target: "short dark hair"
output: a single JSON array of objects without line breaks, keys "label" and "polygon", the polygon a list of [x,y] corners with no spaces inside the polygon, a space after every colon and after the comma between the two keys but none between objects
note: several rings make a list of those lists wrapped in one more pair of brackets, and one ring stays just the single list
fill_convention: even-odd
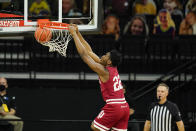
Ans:
[{"label": "short dark hair", "polygon": [[121,62],[121,53],[115,49],[114,49],[110,51],[110,59],[112,62],[112,66],[114,66],[114,67],[119,65]]}]

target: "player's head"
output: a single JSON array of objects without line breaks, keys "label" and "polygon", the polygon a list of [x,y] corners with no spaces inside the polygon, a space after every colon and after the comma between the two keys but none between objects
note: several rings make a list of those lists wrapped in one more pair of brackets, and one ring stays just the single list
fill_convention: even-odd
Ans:
[{"label": "player's head", "polygon": [[105,66],[112,66],[116,67],[120,64],[121,60],[121,55],[117,50],[113,50],[109,52],[108,52],[104,55],[101,57],[101,64]]},{"label": "player's head", "polygon": [[157,87],[157,99],[163,100],[168,98],[167,97],[169,93],[169,86],[164,83],[160,83]]}]

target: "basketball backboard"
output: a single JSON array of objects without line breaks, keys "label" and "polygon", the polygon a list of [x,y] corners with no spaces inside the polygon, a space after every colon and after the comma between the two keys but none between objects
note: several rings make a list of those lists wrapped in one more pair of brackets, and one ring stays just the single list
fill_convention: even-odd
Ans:
[{"label": "basketball backboard", "polygon": [[[67,23],[73,23],[78,24],[79,29],[80,31],[89,32],[95,32],[99,31],[101,25],[102,5],[102,0],[0,0],[0,35],[8,34],[22,33],[31,32],[35,31],[35,30],[37,26],[37,20],[40,19],[50,19],[50,21],[53,21]],[[70,12],[69,8],[73,7],[71,11]]]}]

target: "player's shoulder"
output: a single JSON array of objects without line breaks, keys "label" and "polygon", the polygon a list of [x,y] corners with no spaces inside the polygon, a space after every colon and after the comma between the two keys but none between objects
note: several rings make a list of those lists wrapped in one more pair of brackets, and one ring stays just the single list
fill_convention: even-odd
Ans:
[{"label": "player's shoulder", "polygon": [[117,67],[109,66],[105,67],[105,68],[110,74],[114,74],[114,75],[118,74],[118,72]]}]

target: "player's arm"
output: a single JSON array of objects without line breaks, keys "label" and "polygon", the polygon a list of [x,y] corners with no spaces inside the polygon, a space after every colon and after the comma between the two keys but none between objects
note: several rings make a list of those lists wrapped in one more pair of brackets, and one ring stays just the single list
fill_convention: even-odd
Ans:
[{"label": "player's arm", "polygon": [[108,72],[109,71],[105,70],[104,66],[103,66],[100,64],[94,61],[89,55],[87,51],[84,47],[79,38],[76,32],[76,28],[73,26],[69,26],[69,30],[73,38],[78,52],[84,62],[94,71],[98,74],[98,75],[103,76],[108,74]]},{"label": "player's arm", "polygon": [[177,122],[176,122],[178,129],[178,131],[185,131],[184,125],[182,120]]},{"label": "player's arm", "polygon": [[76,32],[77,34],[79,39],[83,45],[86,50],[87,50],[89,55],[95,62],[100,63],[100,58],[94,53],[92,49],[88,43],[83,37],[79,31],[77,25],[73,25],[75,24],[72,25],[76,28]]},{"label": "player's arm", "polygon": [[150,131],[150,127],[151,123],[149,120],[146,120],[144,127],[144,131]]},{"label": "player's arm", "polygon": [[95,61],[98,63],[100,63],[100,58],[93,52],[91,47],[90,46],[87,42],[85,39],[84,41],[84,39],[80,32],[78,30],[78,33],[77,33],[80,40],[83,45],[88,52],[89,56]]}]

